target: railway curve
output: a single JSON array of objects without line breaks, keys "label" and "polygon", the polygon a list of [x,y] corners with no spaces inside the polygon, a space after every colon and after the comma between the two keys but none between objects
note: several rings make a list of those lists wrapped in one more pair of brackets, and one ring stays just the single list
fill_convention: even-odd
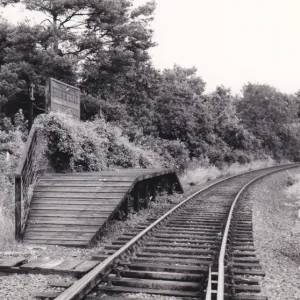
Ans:
[{"label": "railway curve", "polygon": [[[123,295],[123,293],[142,293],[160,295],[167,297],[172,296],[188,299],[222,300],[226,299],[243,300],[263,300],[267,298],[259,295],[260,290],[258,276],[264,276],[259,261],[255,254],[252,231],[252,216],[251,205],[243,197],[244,193],[251,184],[265,176],[283,170],[299,166],[298,164],[289,164],[251,171],[220,180],[198,191],[185,199],[140,232],[133,232],[119,238],[114,244],[119,250],[107,249],[102,253],[105,258],[101,263],[55,298],[57,300],[85,299],[91,293],[104,293],[109,296],[100,299],[111,299],[109,295]],[[123,296],[117,299],[128,299]]]}]

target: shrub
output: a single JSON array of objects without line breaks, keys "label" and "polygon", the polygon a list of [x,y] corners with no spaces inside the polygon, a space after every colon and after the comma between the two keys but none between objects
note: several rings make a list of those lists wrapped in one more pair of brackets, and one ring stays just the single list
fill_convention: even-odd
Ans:
[{"label": "shrub", "polygon": [[156,167],[162,166],[160,156],[150,149],[144,148],[140,145],[130,142],[127,137],[123,135],[121,129],[106,122],[102,119],[94,119],[93,121],[81,122],[63,114],[59,113],[49,113],[51,114],[38,116],[38,126],[43,130],[41,130],[47,141],[47,155],[53,168],[59,172],[71,172],[94,171],[105,170],[109,168],[127,168],[140,167],[144,168],[149,166]]},{"label": "shrub", "polygon": [[[25,124],[21,122],[18,124],[13,125],[10,119],[4,118],[0,124],[0,244],[2,244],[14,240],[14,172],[20,156],[24,147],[25,132],[23,131]],[[22,112],[18,112],[21,118]]]},{"label": "shrub", "polygon": [[172,168],[177,168],[180,172],[184,170],[190,161],[189,156],[189,152],[184,143],[177,140],[167,140],[159,138],[156,138],[152,136],[143,136],[138,142],[142,147],[152,151],[159,155],[161,163],[163,167]]},{"label": "shrub", "polygon": [[59,172],[71,172],[92,171],[101,170],[106,168],[105,159],[105,154],[106,150],[104,147],[103,139],[94,129],[92,122],[80,122],[60,113],[52,113],[38,117],[38,123],[47,141],[47,154],[51,164],[54,169]]}]

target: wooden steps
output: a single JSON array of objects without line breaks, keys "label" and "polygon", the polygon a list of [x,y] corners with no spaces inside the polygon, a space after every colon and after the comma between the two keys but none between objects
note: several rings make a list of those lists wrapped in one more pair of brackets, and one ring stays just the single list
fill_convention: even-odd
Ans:
[{"label": "wooden steps", "polygon": [[173,176],[177,178],[176,174],[173,170],[139,169],[82,173],[66,174],[49,174],[40,178],[34,190],[26,230],[23,239],[26,243],[40,244],[44,244],[85,247],[90,244],[104,227],[106,222],[110,220],[117,214],[118,210],[124,202],[127,195],[131,193],[137,182],[153,178],[159,179],[165,176]]}]

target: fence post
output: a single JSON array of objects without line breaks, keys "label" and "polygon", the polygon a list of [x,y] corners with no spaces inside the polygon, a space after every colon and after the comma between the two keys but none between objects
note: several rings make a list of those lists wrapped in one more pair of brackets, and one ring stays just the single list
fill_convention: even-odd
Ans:
[{"label": "fence post", "polygon": [[126,217],[128,216],[129,206],[128,208],[129,204],[128,197],[126,197],[126,200],[124,202],[124,206],[123,210],[124,208],[124,213]]},{"label": "fence post", "polygon": [[134,199],[133,206],[135,212],[139,212],[139,183],[137,183],[134,188],[134,197],[133,195]]},{"label": "fence post", "polygon": [[148,181],[146,181],[144,187],[144,209],[147,209],[148,207],[149,198],[149,194]]},{"label": "fence post", "polygon": [[15,179],[15,238],[18,242],[21,238],[21,230],[22,206],[22,183],[21,178],[20,176],[16,176]]},{"label": "fence post", "polygon": [[150,182],[150,189],[152,198],[151,201],[155,201],[157,196],[157,183],[155,178],[151,178],[149,184]]}]

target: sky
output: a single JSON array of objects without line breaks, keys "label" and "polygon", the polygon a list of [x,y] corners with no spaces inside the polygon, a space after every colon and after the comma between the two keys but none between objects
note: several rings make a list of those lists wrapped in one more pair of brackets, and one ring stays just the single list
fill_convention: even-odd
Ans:
[{"label": "sky", "polygon": [[[296,93],[300,88],[300,0],[294,0],[160,0],[156,0],[157,6],[154,20],[152,24],[154,31],[154,40],[158,45],[150,51],[154,65],[159,69],[170,68],[175,64],[185,67],[196,67],[199,75],[207,83],[206,91],[211,92],[220,84],[230,88],[235,93],[239,93],[245,83],[249,82],[267,84],[271,85],[286,93]],[[3,17],[15,23],[27,17],[40,21],[41,17],[35,14],[30,14],[18,7],[8,7],[1,12]],[[146,0],[133,0],[137,5],[146,2]]]}]

